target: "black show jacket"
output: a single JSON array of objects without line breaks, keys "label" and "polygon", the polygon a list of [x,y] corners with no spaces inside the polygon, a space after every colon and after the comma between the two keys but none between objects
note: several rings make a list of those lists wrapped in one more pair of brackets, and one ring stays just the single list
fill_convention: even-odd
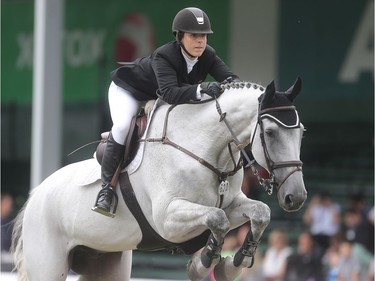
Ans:
[{"label": "black show jacket", "polygon": [[177,41],[173,41],[162,46],[155,50],[150,56],[137,59],[133,62],[125,63],[111,73],[111,78],[115,84],[131,92],[135,99],[141,101],[145,101],[157,98],[156,92],[157,90],[162,99],[168,103],[173,104],[184,103],[193,100],[197,100],[196,93],[198,84],[204,81],[209,73],[216,81],[221,82],[229,77],[238,78],[216,54],[215,50],[208,45],[202,55],[198,59],[191,72],[188,75],[186,62],[181,52],[181,48]]}]

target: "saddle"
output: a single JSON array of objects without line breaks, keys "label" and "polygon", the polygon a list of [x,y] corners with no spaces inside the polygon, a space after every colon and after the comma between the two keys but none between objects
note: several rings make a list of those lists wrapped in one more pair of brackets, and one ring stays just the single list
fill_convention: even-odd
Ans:
[{"label": "saddle", "polygon": [[[129,132],[124,144],[125,145],[125,149],[121,166],[122,169],[129,165],[136,155],[140,144],[139,141],[146,129],[147,125],[148,118],[143,109],[137,115],[133,117],[130,127]],[[101,140],[96,150],[96,158],[100,165],[101,164],[109,135],[110,132],[103,132],[101,135]]]}]

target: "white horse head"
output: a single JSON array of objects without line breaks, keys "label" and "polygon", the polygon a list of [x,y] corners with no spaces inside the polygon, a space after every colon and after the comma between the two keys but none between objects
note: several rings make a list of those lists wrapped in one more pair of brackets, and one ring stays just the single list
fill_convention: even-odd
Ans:
[{"label": "white horse head", "polygon": [[299,77],[293,86],[285,92],[277,92],[273,81],[268,85],[264,93],[260,98],[260,102],[258,116],[258,122],[259,130],[256,131],[256,136],[252,144],[252,151],[256,160],[262,166],[269,172],[278,192],[277,194],[279,203],[282,208],[287,211],[296,211],[301,207],[305,200],[307,195],[304,184],[302,172],[302,163],[300,160],[300,154],[301,142],[304,130],[304,126],[300,121],[299,116],[293,104],[294,100],[301,90],[301,80]]}]

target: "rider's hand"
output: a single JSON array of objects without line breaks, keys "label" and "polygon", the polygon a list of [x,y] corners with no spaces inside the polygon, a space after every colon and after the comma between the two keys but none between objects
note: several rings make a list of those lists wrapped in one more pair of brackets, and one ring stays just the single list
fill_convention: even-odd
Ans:
[{"label": "rider's hand", "polygon": [[214,97],[218,98],[223,92],[223,90],[219,82],[204,82],[200,84],[201,92],[202,93],[204,93],[212,97]]},{"label": "rider's hand", "polygon": [[229,83],[236,82],[234,83],[238,82],[242,82],[243,81],[238,78],[239,77],[234,77],[230,76],[227,78],[222,82],[220,83],[223,84]]}]

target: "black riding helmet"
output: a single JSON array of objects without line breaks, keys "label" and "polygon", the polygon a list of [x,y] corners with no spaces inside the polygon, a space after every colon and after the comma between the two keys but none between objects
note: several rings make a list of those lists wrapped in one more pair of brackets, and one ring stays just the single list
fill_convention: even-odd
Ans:
[{"label": "black riding helmet", "polygon": [[206,13],[200,9],[193,7],[188,7],[190,8],[185,8],[179,11],[176,15],[173,21],[172,26],[172,31],[177,40],[180,45],[189,56],[193,57],[186,49],[184,45],[182,44],[181,40],[185,32],[196,34],[212,34],[211,26],[210,21]]},{"label": "black riding helmet", "polygon": [[185,8],[178,12],[175,17],[172,24],[172,31],[175,35],[180,32],[196,33],[203,34],[212,34],[211,26],[210,21],[206,13],[200,9],[193,7],[188,7],[190,8]]}]

